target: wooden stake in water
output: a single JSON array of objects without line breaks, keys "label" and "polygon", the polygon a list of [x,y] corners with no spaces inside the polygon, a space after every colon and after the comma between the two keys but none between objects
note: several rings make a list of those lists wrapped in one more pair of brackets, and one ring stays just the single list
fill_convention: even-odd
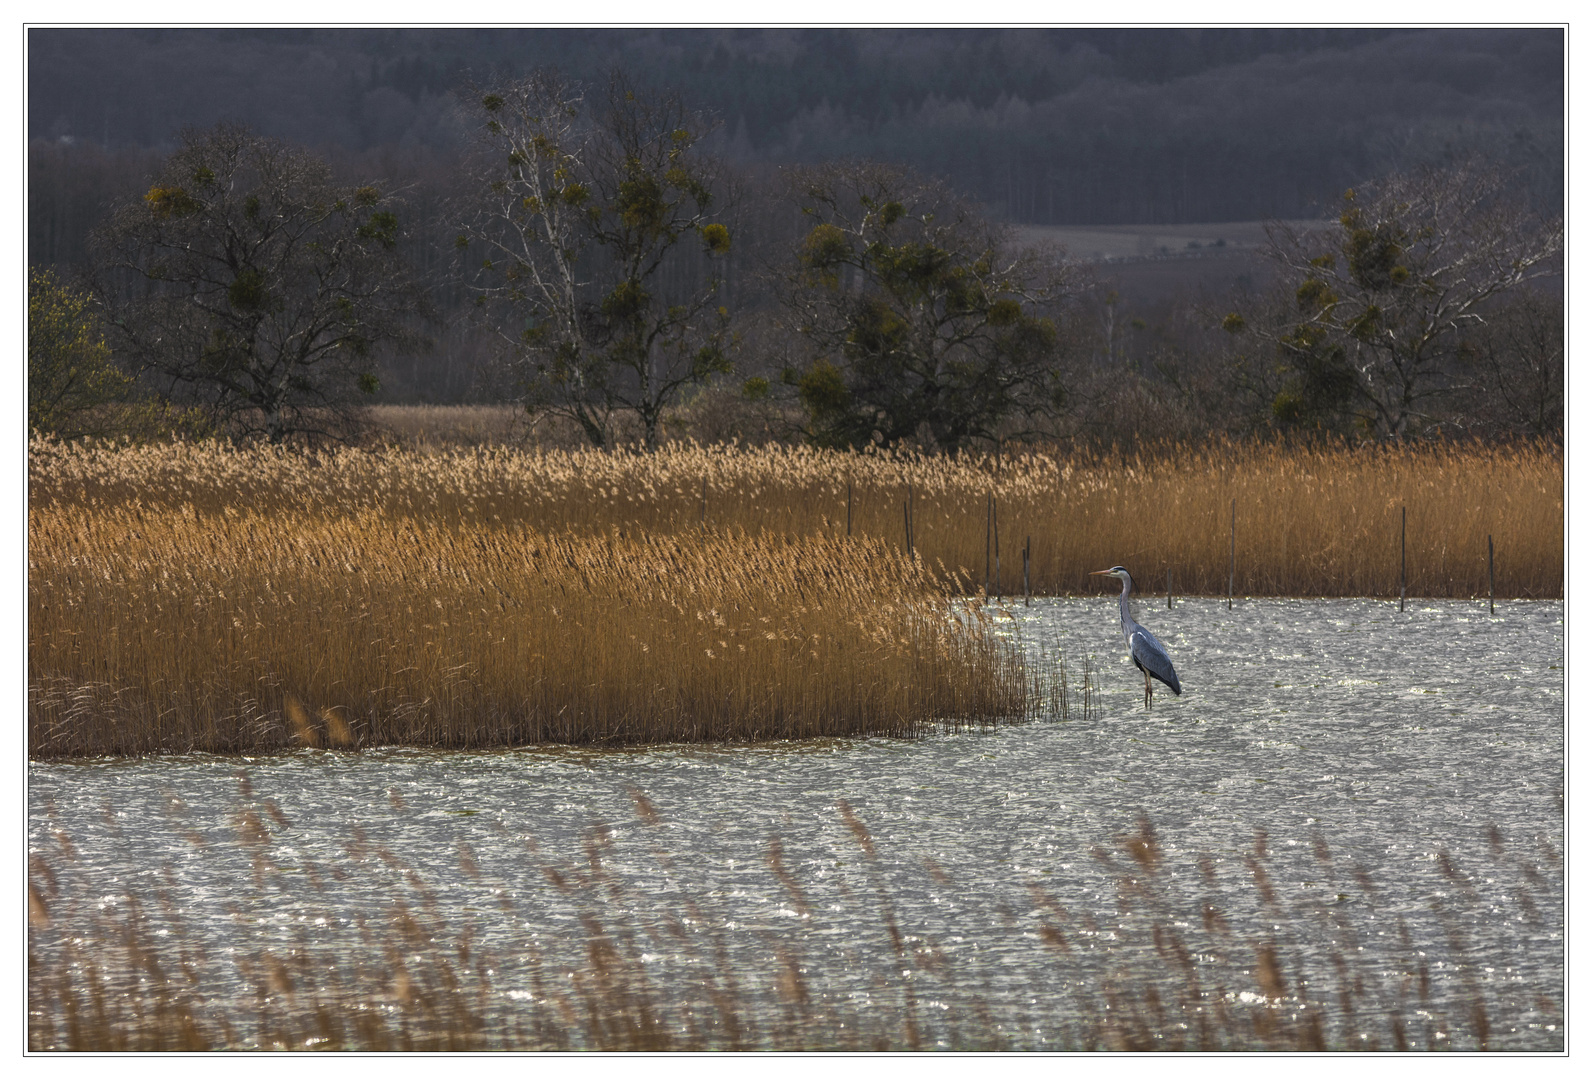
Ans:
[{"label": "wooden stake in water", "polygon": [[993,495],[987,495],[986,514],[986,565],[984,585],[986,599],[990,594],[991,543],[993,508]]},{"label": "wooden stake in water", "polygon": [[1228,610],[1231,611],[1234,588],[1234,582],[1236,562],[1235,556],[1236,548],[1236,497],[1231,502],[1230,515],[1230,561]]},{"label": "wooden stake in water", "polygon": [[1025,536],[1025,543],[1023,551],[1023,576],[1025,603],[1025,607],[1031,606],[1030,570],[1031,536]]},{"label": "wooden stake in water", "polygon": [[1400,571],[1400,596],[1399,611],[1404,612],[1406,591],[1406,561],[1405,557],[1406,547],[1406,527],[1407,507],[1401,507]]},{"label": "wooden stake in water", "polygon": [[1494,558],[1493,537],[1489,533],[1488,540],[1488,563],[1489,585],[1489,615],[1495,614],[1494,599]]},{"label": "wooden stake in water", "polygon": [[994,551],[994,580],[995,594],[998,600],[1001,595],[999,530],[998,525],[998,503],[992,495],[991,500],[991,518],[993,531]]},{"label": "wooden stake in water", "polygon": [[1173,606],[1172,593],[1172,573],[1169,567],[1167,573],[1167,595],[1168,609],[1171,610]]}]

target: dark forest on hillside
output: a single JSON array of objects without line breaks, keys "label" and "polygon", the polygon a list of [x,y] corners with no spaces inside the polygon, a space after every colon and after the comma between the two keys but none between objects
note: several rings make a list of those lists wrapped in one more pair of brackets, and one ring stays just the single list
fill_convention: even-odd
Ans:
[{"label": "dark forest on hillside", "polygon": [[[814,403],[809,357],[796,356],[778,327],[776,278],[811,225],[788,196],[790,170],[846,160],[889,161],[962,196],[992,225],[1062,228],[1337,218],[1344,190],[1391,175],[1485,160],[1505,175],[1508,197],[1551,219],[1563,201],[1563,32],[1559,29],[424,29],[63,29],[28,31],[29,263],[78,281],[89,263],[89,238],[114,205],[136,203],[190,132],[229,122],[306,149],[348,184],[378,182],[402,221],[400,248],[430,298],[426,349],[397,352],[380,343],[376,401],[521,400],[487,333],[463,317],[475,295],[460,273],[452,242],[473,189],[464,169],[480,90],[550,67],[597,97],[615,70],[649,94],[671,91],[704,117],[695,150],[722,163],[718,212],[737,239],[720,261],[717,300],[734,313],[722,341],[735,344],[693,390],[763,410]],[[1080,269],[1065,309],[1049,312],[1065,355],[1073,435],[1125,439],[1147,429],[1183,434],[1338,421],[1332,379],[1313,352],[1285,373],[1220,332],[1219,319],[1247,291],[1253,308],[1279,272],[1240,246],[1216,250],[1194,243]],[[1434,414],[1430,430],[1552,431],[1561,357],[1540,331],[1550,309],[1516,308],[1485,338],[1468,339],[1446,370],[1449,411]],[[1475,404],[1506,384],[1524,401],[1506,421]],[[1535,349],[1530,371],[1501,372],[1499,355]],[[1235,362],[1255,369],[1234,383]]]},{"label": "dark forest on hillside", "polygon": [[734,161],[779,163],[856,156],[901,161],[970,192],[1007,220],[1047,224],[1225,221],[1305,217],[1350,183],[1459,150],[1481,149],[1529,168],[1537,197],[1557,202],[1562,141],[1562,36],[1557,30],[632,30],[459,30],[32,30],[29,37],[29,133],[32,140],[72,139],[114,150],[172,146],[180,127],[234,119],[289,141],[356,152],[384,147],[446,151],[460,142],[452,101],[463,85],[554,64],[575,80],[599,80],[617,66],[642,83],[673,86],[721,119],[719,152]]}]

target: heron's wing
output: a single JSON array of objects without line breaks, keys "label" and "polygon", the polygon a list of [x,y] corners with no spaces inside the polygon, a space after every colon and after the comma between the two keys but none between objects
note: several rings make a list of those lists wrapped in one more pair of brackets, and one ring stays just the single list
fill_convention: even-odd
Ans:
[{"label": "heron's wing", "polygon": [[1130,652],[1135,661],[1152,675],[1170,687],[1175,694],[1180,695],[1181,691],[1179,680],[1166,649],[1156,637],[1143,627],[1136,625],[1129,639]]}]

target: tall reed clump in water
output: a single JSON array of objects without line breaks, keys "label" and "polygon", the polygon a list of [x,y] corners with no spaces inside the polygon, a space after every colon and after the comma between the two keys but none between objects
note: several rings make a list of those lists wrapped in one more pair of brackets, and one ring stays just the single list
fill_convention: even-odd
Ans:
[{"label": "tall reed clump in water", "polygon": [[[556,854],[514,822],[476,828],[439,859],[395,849],[403,834],[436,836],[397,790],[341,843],[309,851],[289,812],[242,781],[230,822],[207,820],[170,796],[178,840],[164,869],[108,881],[95,854],[58,827],[37,831],[29,870],[29,1048],[37,1051],[324,1050],[1127,1050],[1562,1050],[1562,973],[1521,964],[1525,940],[1562,941],[1562,857],[1543,840],[1499,835],[1465,864],[1440,848],[1430,873],[1395,891],[1314,835],[1303,858],[1280,866],[1263,833],[1219,861],[1168,854],[1148,820],[1094,851],[1095,874],[1042,877],[991,863],[963,881],[927,857],[917,868],[875,839],[857,811],[841,800],[822,860],[803,859],[776,834],[766,844],[763,881],[742,869],[733,889],[713,876],[711,856],[670,847],[683,841],[643,793],[634,790],[638,820],[586,828],[578,850]],[[223,912],[214,882],[225,881]]]},{"label": "tall reed clump in water", "polygon": [[1149,588],[1171,570],[1178,593],[1220,595],[1227,591],[1230,529],[1236,502],[1236,590],[1246,595],[1387,596],[1399,594],[1400,508],[1407,508],[1406,587],[1411,596],[1468,597],[1487,593],[1487,538],[1494,537],[1496,595],[1537,599],[1563,595],[1563,449],[1550,443],[1417,445],[1355,449],[1256,443],[1213,444],[1131,456],[1008,452],[998,460],[988,455],[927,456],[908,452],[835,453],[804,448],[672,445],[650,455],[592,450],[533,452],[480,448],[433,453],[348,450],[311,454],[209,445],[122,446],[35,441],[30,446],[32,501],[108,506],[139,500],[151,507],[345,512],[358,507],[450,525],[503,521],[555,533],[689,534],[703,526],[796,536],[845,537],[869,536],[903,549],[909,491],[915,552],[943,587],[983,587],[987,554],[993,580],[994,545],[987,500],[995,498],[1003,594],[1021,590],[1021,546],[1032,536],[1031,584],[1042,595],[1092,591],[1087,573],[1122,562]]},{"label": "tall reed clump in water", "polygon": [[973,605],[952,603],[924,570],[878,540],[752,535],[733,527],[680,536],[549,533],[502,521],[445,524],[365,510],[346,513],[55,504],[30,510],[30,750],[35,756],[196,750],[243,753],[285,747],[398,744],[473,747],[551,742],[607,744],[915,733],[934,723],[983,723],[1024,716],[1030,708],[1020,659],[989,631],[987,616]]}]

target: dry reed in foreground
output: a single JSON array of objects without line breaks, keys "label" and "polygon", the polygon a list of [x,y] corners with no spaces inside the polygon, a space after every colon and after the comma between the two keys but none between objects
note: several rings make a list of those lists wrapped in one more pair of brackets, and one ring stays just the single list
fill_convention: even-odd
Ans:
[{"label": "dry reed in foreground", "polygon": [[727,528],[685,537],[552,534],[500,522],[450,526],[363,510],[345,515],[47,504],[30,510],[30,752],[35,756],[193,751],[250,752],[305,746],[429,745],[446,747],[782,739],[871,733],[909,735],[935,724],[990,723],[1024,717],[1035,708],[1018,654],[990,632],[988,616],[975,605],[950,601],[927,572],[879,540],[755,535]]},{"label": "dry reed in foreground", "polygon": [[[1488,594],[1487,539],[1493,537],[1498,597],[1558,598],[1563,584],[1563,464],[1561,448],[1545,443],[1495,447],[1455,445],[1353,450],[1242,444],[1172,449],[1156,457],[1061,457],[1043,453],[930,457],[909,453],[834,453],[801,448],[673,445],[656,454],[475,449],[435,453],[347,450],[310,454],[203,444],[134,447],[35,440],[30,447],[30,504],[108,507],[135,502],[156,513],[190,506],[202,516],[237,510],[343,514],[362,508],[449,525],[516,523],[543,532],[687,534],[701,526],[794,536],[844,537],[848,531],[904,547],[909,493],[915,552],[946,588],[958,567],[974,587],[983,587],[988,562],[991,591],[1021,593],[1023,540],[1032,537],[1031,586],[1038,595],[1094,592],[1087,573],[1119,563],[1129,566],[1145,590],[1163,589],[1168,570],[1180,595],[1223,595],[1227,592],[1232,508],[1236,500],[1236,590],[1240,595],[1398,596],[1401,509],[1407,509],[1407,589],[1410,596],[1470,597]],[[988,497],[996,499],[1000,577],[994,580],[996,538],[988,528]]]},{"label": "dry reed in foreground", "polygon": [[[1519,967],[1526,938],[1559,935],[1560,857],[1550,846],[1508,841],[1492,829],[1487,856],[1468,873],[1445,851],[1429,894],[1393,894],[1315,835],[1308,882],[1286,879],[1261,833],[1239,860],[1189,866],[1165,853],[1150,821],[1093,854],[1117,897],[1069,910],[1037,877],[1018,884],[1019,910],[988,920],[988,885],[969,889],[928,861],[925,885],[963,918],[948,937],[906,915],[886,883],[887,858],[849,804],[836,808],[855,845],[831,870],[854,884],[815,903],[820,881],[788,860],[779,836],[767,844],[768,896],[687,884],[687,852],[667,852],[659,811],[637,790],[639,841],[650,846],[654,866],[620,870],[613,829],[593,824],[580,856],[568,862],[540,854],[532,838],[506,833],[490,852],[459,843],[457,870],[421,872],[356,827],[343,856],[320,864],[294,848],[289,817],[240,775],[242,794],[227,838],[189,831],[192,857],[166,863],[152,897],[98,877],[93,856],[57,827],[34,847],[29,872],[29,1048],[35,1051],[320,1050],[1536,1050],[1562,1050],[1562,988],[1556,976]],[[183,906],[204,900],[189,878],[217,859],[232,866],[225,921]],[[652,880],[670,882],[665,895],[640,888]]]}]

